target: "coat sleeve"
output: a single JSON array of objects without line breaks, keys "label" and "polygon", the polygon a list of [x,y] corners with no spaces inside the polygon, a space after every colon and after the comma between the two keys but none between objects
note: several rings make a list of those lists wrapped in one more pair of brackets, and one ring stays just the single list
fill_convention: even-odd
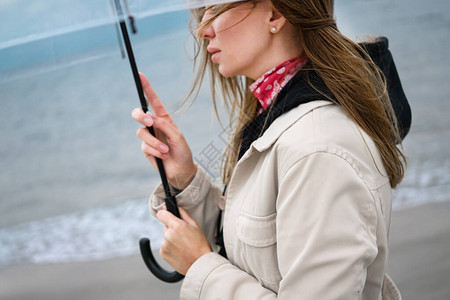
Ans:
[{"label": "coat sleeve", "polygon": [[[191,217],[197,222],[207,238],[212,248],[217,251],[219,246],[215,245],[216,229],[216,224],[218,219],[219,211],[218,201],[222,194],[220,188],[211,183],[209,176],[201,166],[198,166],[197,172],[191,183],[180,193],[176,197],[178,205],[186,210]],[[153,192],[149,201],[149,207],[152,214],[153,215],[163,207],[165,194],[161,183]]]},{"label": "coat sleeve", "polygon": [[277,258],[282,279],[277,294],[263,287],[257,279],[234,266],[230,262],[214,253],[207,254],[195,262],[188,272],[181,291],[181,299],[244,299],[248,300],[267,299],[360,299],[365,282],[368,267],[377,255],[377,250],[374,224],[376,216],[372,196],[364,182],[348,161],[336,155],[327,153],[316,153],[308,156],[293,163],[288,169],[280,182],[277,204]]},{"label": "coat sleeve", "polygon": [[277,247],[280,272],[283,278],[280,284],[279,294],[284,299],[307,299],[361,299],[367,275],[367,268],[375,259],[378,253],[376,238],[377,215],[373,195],[350,157],[326,152],[318,152],[310,155],[295,163],[287,172],[282,181],[277,206]]}]

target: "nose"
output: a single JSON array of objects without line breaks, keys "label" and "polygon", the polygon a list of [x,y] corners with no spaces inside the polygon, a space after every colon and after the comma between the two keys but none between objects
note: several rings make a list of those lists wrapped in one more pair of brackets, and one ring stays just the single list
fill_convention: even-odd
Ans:
[{"label": "nose", "polygon": [[214,29],[212,23],[208,22],[208,19],[203,16],[199,27],[197,31],[197,35],[199,38],[208,39],[208,40],[214,37],[215,35]]}]

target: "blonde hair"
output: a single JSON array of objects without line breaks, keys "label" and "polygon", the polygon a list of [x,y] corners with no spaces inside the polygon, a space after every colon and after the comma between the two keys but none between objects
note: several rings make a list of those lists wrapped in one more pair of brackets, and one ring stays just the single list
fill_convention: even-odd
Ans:
[{"label": "blonde hair", "polygon": [[[316,88],[317,91],[330,100],[336,102],[344,108],[358,125],[371,137],[379,150],[392,187],[396,187],[404,176],[405,157],[396,145],[400,140],[397,123],[387,91],[384,75],[360,46],[340,33],[335,24],[333,13],[333,0],[271,0],[273,6],[296,28],[305,54],[309,60],[308,69],[317,73],[336,99]],[[217,116],[220,122],[217,107],[217,98],[218,90],[229,112],[229,122],[233,129],[230,138],[229,146],[225,150],[222,168],[222,181],[227,185],[237,161],[242,138],[242,130],[255,118],[257,110],[257,100],[247,87],[254,81],[247,77],[239,76],[228,78],[223,77],[218,71],[217,65],[211,63],[210,54],[206,51],[207,41],[199,38],[194,35],[197,39],[197,76],[190,94],[199,88],[203,80],[206,69],[209,69],[212,98]],[[220,6],[218,10],[213,17],[200,24],[205,9],[195,10],[193,20],[200,26],[200,30],[213,22],[215,18],[224,12],[243,3],[239,2]],[[256,5],[257,1],[246,1]]]}]

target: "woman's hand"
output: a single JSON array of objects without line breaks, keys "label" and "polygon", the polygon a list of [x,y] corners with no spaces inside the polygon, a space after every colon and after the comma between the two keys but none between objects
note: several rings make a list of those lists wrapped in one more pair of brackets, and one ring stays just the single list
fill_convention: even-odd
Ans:
[{"label": "woman's hand", "polygon": [[147,128],[141,128],[137,131],[137,135],[142,141],[141,150],[156,170],[158,170],[156,164],[155,157],[163,159],[166,175],[170,184],[177,189],[184,189],[192,180],[196,173],[197,168],[194,163],[191,151],[184,137],[168,113],[148,81],[143,74],[140,74],[143,89],[148,101],[154,111],[154,115],[148,111],[145,115],[141,108],[137,108],[132,111],[132,117],[141,124],[147,127],[153,126],[157,137],[152,136],[149,132]]},{"label": "woman's hand", "polygon": [[156,216],[160,221],[166,225],[164,229],[164,239],[161,246],[160,255],[179,273],[185,275],[194,262],[203,255],[212,251],[212,250],[206,237],[195,220],[192,219],[183,208],[179,208],[181,219],[176,217],[171,213],[166,210],[160,210]]}]

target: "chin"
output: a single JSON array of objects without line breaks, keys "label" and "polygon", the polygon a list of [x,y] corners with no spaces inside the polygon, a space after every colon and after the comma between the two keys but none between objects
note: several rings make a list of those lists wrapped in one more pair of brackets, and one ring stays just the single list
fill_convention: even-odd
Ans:
[{"label": "chin", "polygon": [[219,65],[218,70],[221,75],[226,78],[228,78],[236,76],[243,75],[238,72],[224,68],[223,66]]},{"label": "chin", "polygon": [[231,76],[227,70],[225,69],[220,65],[219,64],[218,70],[220,74],[224,77],[227,77],[225,78],[231,77]]}]

